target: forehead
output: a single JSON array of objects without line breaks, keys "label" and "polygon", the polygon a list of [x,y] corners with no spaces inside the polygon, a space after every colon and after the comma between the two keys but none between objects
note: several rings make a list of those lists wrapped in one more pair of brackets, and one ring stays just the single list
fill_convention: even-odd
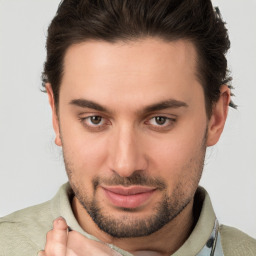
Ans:
[{"label": "forehead", "polygon": [[75,98],[85,98],[96,101],[102,101],[113,104],[113,98],[117,104],[131,101],[136,102],[146,103],[147,99],[153,101],[161,101],[167,98],[174,98],[184,101],[196,96],[195,91],[202,92],[202,88],[198,81],[196,74],[196,51],[194,46],[190,41],[181,40],[170,42],[166,42],[160,39],[152,38],[128,42],[121,42],[111,43],[100,41],[87,41],[70,47],[67,52],[64,59],[64,71],[60,94],[60,101],[62,96],[67,100],[72,97]]},{"label": "forehead", "polygon": [[116,63],[119,69],[124,69],[127,71],[141,71],[144,73],[148,71],[158,70],[160,66],[164,69],[173,68],[173,64],[178,68],[186,68],[190,73],[190,71],[194,72],[196,63],[196,52],[193,43],[187,40],[179,40],[171,42],[166,42],[159,38],[148,38],[139,40],[126,42],[120,41],[114,43],[110,43],[105,41],[93,41],[93,40],[84,42],[70,46],[67,51],[64,60],[64,70],[68,71],[74,68],[78,71],[75,63],[91,69],[98,68],[96,69],[117,68]]}]

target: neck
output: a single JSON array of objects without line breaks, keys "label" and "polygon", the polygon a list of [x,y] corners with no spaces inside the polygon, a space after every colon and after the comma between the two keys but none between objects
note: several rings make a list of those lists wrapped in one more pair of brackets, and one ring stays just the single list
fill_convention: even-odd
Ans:
[{"label": "neck", "polygon": [[194,226],[193,205],[193,200],[184,208],[182,212],[171,221],[162,228],[156,232],[150,235],[145,237],[125,238],[120,239],[114,238],[99,229],[97,225],[93,221],[86,211],[81,205],[75,196],[72,203],[72,207],[76,218],[81,227],[88,233],[96,237],[103,242],[106,243],[112,244],[122,249],[131,253],[136,256],[145,256],[143,255],[152,256],[168,256],[178,250],[186,240],[189,236],[192,231]]}]

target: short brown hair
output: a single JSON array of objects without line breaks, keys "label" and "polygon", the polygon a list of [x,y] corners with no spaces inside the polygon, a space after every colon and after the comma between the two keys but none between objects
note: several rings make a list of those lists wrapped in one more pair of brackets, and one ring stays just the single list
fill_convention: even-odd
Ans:
[{"label": "short brown hair", "polygon": [[[220,93],[220,86],[231,81],[227,67],[227,61],[225,55],[230,47],[230,43],[225,25],[220,16],[218,10],[214,9],[210,0],[63,0],[60,4],[56,14],[48,29],[47,47],[47,56],[42,77],[44,87],[46,82],[51,83],[54,95],[56,106],[58,106],[59,94],[60,86],[63,73],[63,62],[66,51],[71,45],[91,39],[111,42],[135,40],[145,37],[157,37],[167,41],[172,41],[180,39],[190,40],[195,46],[198,54],[197,67],[197,71],[199,79],[203,87],[206,100],[206,112],[210,117],[213,104],[218,100]],[[230,106],[235,107],[231,100]]]}]

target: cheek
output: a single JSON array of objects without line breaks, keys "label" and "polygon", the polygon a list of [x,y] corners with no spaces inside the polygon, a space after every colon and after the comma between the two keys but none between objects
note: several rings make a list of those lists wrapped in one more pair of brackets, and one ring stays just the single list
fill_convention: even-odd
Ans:
[{"label": "cheek", "polygon": [[154,169],[158,170],[158,174],[166,178],[170,182],[177,182],[177,179],[181,179],[181,177],[190,177],[193,175],[200,175],[201,171],[202,160],[204,157],[205,150],[204,145],[204,138],[205,130],[200,127],[197,129],[186,129],[182,132],[176,133],[171,134],[162,140],[158,140],[157,144],[154,140],[147,148],[151,149],[150,153],[152,162],[152,172]]},{"label": "cheek", "polygon": [[62,128],[62,139],[63,149],[65,161],[72,165],[72,172],[81,177],[86,177],[87,179],[96,175],[103,169],[102,166],[105,161],[107,153],[106,151],[107,147],[104,139],[99,135],[95,134],[92,136],[85,132],[75,128],[69,129],[63,123]]}]

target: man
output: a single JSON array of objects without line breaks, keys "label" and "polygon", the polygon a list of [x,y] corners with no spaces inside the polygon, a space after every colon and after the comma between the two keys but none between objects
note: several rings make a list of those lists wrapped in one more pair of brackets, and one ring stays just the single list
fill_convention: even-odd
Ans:
[{"label": "man", "polygon": [[216,144],[220,137],[226,120],[229,106],[235,106],[232,102],[225,54],[229,47],[227,32],[221,19],[214,11],[210,1],[165,1],[121,1],[63,0],[48,30],[47,53],[44,74],[44,83],[52,110],[53,125],[56,135],[55,143],[62,147],[69,183],[61,187],[55,198],[48,202],[15,213],[1,219],[0,230],[0,255],[80,255],[256,255],[256,241],[239,230],[218,224],[207,191],[197,186],[202,173],[206,148]]}]

